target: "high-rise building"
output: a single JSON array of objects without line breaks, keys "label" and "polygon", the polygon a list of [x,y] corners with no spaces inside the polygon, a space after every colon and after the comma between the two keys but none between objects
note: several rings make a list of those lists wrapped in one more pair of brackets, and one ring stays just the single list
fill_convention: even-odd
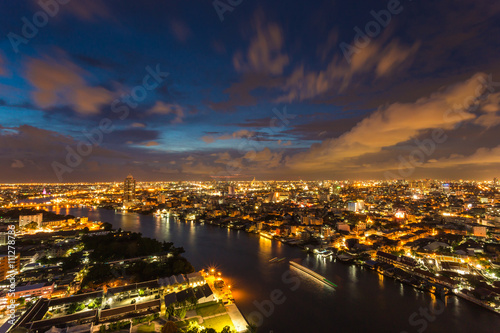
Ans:
[{"label": "high-rise building", "polygon": [[33,222],[37,224],[37,227],[41,227],[43,219],[43,213],[38,213],[40,214],[32,215],[20,215],[19,218],[19,227],[23,227]]},{"label": "high-rise building", "polygon": [[16,275],[19,273],[20,269],[20,253],[16,253],[16,255],[12,256],[4,255],[0,255],[0,281],[4,281],[7,277]]},{"label": "high-rise building", "polygon": [[124,182],[123,199],[124,206],[132,203],[135,201],[135,197],[136,181],[133,177],[132,175],[128,175]]}]

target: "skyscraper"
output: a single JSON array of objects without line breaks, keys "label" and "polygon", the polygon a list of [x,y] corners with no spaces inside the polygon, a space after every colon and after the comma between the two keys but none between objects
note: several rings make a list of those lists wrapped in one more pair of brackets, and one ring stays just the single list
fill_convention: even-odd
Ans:
[{"label": "skyscraper", "polygon": [[126,206],[135,201],[135,195],[136,181],[133,177],[133,176],[129,174],[125,180],[124,182],[123,201],[124,205]]}]

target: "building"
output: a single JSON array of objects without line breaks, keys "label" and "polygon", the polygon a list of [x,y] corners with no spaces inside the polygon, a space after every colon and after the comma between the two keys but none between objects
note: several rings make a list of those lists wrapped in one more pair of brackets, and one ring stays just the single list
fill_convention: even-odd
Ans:
[{"label": "building", "polygon": [[54,282],[46,282],[44,283],[39,283],[31,284],[29,283],[23,286],[16,286],[12,298],[10,293],[4,292],[0,297],[0,308],[8,304],[8,300],[9,298],[13,299],[39,297],[50,298],[55,286]]},{"label": "building", "polygon": [[136,198],[135,195],[136,185],[136,181],[133,177],[132,175],[128,175],[124,182],[123,197],[123,202],[125,206],[126,206],[134,202]]},{"label": "building", "polygon": [[473,235],[477,237],[486,237],[487,235],[487,228],[484,226],[473,226]]},{"label": "building", "polygon": [[159,204],[165,204],[166,200],[166,196],[165,194],[162,194],[158,195],[158,196],[157,200]]},{"label": "building", "polygon": [[201,272],[196,272],[185,275],[190,286],[202,285],[202,284],[206,283],[204,278]]},{"label": "building", "polygon": [[[10,274],[8,273],[14,273],[14,275],[18,274],[20,270],[20,253],[16,253],[16,256],[0,255],[0,281],[4,281]],[[8,259],[11,258],[10,260]]]},{"label": "building", "polygon": [[7,245],[8,239],[8,235],[10,235],[6,232],[0,232],[0,246],[5,245]]},{"label": "building", "polygon": [[364,201],[362,200],[358,200],[354,202],[348,202],[348,206],[347,207],[348,211],[355,212],[359,212],[364,210]]},{"label": "building", "polygon": [[19,227],[23,227],[33,222],[37,223],[37,227],[41,227],[43,218],[43,213],[39,213],[41,214],[31,215],[20,215],[19,218]]}]

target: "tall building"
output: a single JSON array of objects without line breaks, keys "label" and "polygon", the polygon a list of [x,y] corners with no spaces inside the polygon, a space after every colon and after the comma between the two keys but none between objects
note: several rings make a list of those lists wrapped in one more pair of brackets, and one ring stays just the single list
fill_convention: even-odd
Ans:
[{"label": "tall building", "polygon": [[33,222],[35,222],[39,228],[40,227],[41,227],[43,219],[43,213],[38,213],[40,214],[32,215],[20,215],[19,218],[19,227],[23,227]]},{"label": "tall building", "polygon": [[4,281],[7,277],[16,275],[19,273],[20,269],[20,253],[16,253],[16,256],[0,255],[0,281]]},{"label": "tall building", "polygon": [[124,205],[128,205],[134,202],[135,201],[135,197],[136,181],[133,177],[132,175],[128,175],[124,182],[123,199],[123,201]]}]

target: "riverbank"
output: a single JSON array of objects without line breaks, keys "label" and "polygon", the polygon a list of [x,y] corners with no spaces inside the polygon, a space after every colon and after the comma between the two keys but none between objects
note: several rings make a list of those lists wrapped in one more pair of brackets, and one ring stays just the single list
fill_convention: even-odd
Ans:
[{"label": "riverbank", "polygon": [[[409,316],[420,308],[431,308],[437,299],[433,294],[418,290],[356,264],[345,264],[338,259],[333,263],[333,257],[322,258],[297,246],[286,246],[283,242],[270,240],[253,233],[211,225],[206,221],[199,223],[188,220],[159,218],[154,216],[130,213],[116,215],[113,210],[74,208],[57,210],[61,214],[70,214],[76,216],[88,216],[91,221],[109,221],[114,228],[133,231],[162,241],[173,242],[186,250],[185,256],[197,269],[213,267],[222,270],[224,278],[231,286],[238,308],[251,324],[256,324],[261,305],[267,304],[271,293],[277,289],[283,291],[287,301],[274,307],[273,315],[261,312],[264,318],[258,332],[293,332],[297,331],[325,333],[335,330],[349,333],[363,331],[387,331],[387,321],[383,320],[389,312],[393,313],[391,325],[399,331],[417,332],[408,321]],[[448,330],[486,332],[492,327],[500,326],[500,317],[458,297],[449,297],[445,311],[428,328],[433,331],[444,331]],[[324,287],[300,272],[291,272],[287,262],[275,263],[268,262],[274,257],[291,259],[300,257],[306,265],[340,286],[336,289]],[[303,309],[312,309],[318,314],[313,322],[305,319]],[[300,281],[300,287],[292,290],[289,278]],[[364,320],[351,320],[354,313],[363,313]]]}]

